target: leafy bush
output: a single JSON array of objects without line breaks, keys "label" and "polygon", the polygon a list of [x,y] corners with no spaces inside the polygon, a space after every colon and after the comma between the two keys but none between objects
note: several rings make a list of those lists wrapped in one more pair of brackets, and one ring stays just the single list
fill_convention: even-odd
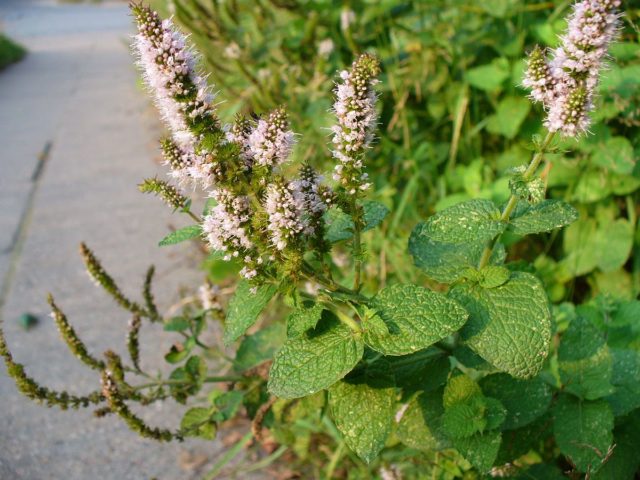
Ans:
[{"label": "leafy bush", "polygon": [[[196,33],[217,84],[233,99],[227,112],[239,114],[231,125],[223,127],[195,58],[177,29],[143,6],[132,6],[139,30],[135,45],[148,84],[171,133],[161,146],[172,176],[181,184],[193,184],[211,195],[200,216],[179,188],[159,179],[146,179],[140,190],[157,194],[172,208],[191,217],[196,224],[167,235],[161,246],[203,237],[213,250],[204,262],[209,275],[200,303],[187,305],[179,317],[165,318],[155,305],[151,291],[153,269],[148,270],[141,303],[128,299],[86,245],[81,251],[89,273],[133,318],[127,340],[128,362],[108,351],[103,360],[90,354],[51,298],[54,318],[72,352],[102,376],[102,389],[82,398],[40,387],[12,358],[1,336],[0,351],[23,394],[62,407],[107,403],[97,413],[116,413],[140,434],[160,440],[193,436],[210,439],[233,418],[249,418],[255,444],[269,454],[257,465],[266,465],[285,454],[304,478],[476,478],[486,475],[516,478],[633,478],[640,464],[636,455],[640,417],[640,314],[638,266],[631,254],[637,247],[637,90],[638,45],[629,27],[611,49],[617,59],[600,82],[599,66],[618,21],[613,11],[619,2],[604,0],[579,2],[565,25],[562,4],[548,16],[549,3],[485,2],[473,8],[458,2],[384,2],[331,10],[328,2],[213,2],[210,10],[196,0],[175,2],[176,16]],[[168,378],[156,378],[139,367],[138,333],[143,321],[159,322],[182,337],[164,358],[176,367]],[[130,410],[127,402],[146,404],[169,397],[190,405],[176,431],[150,427]],[[331,126],[323,93],[331,89],[331,72],[354,52],[375,49],[377,56],[361,53],[336,81],[332,128],[333,184],[324,183],[312,165],[327,165],[322,127]],[[243,277],[228,303],[214,283],[227,283],[237,272]],[[519,58],[534,38],[558,50],[531,49],[528,62]],[[217,329],[220,321],[224,342],[208,346],[204,331]],[[536,111],[518,88],[526,84],[544,108]],[[288,121],[306,133],[295,147]],[[373,146],[373,131],[378,120],[386,129]],[[630,6],[623,20],[631,24],[639,11]],[[220,384],[203,399],[200,394],[209,383]],[[243,112],[273,110],[260,118]],[[583,135],[591,121],[595,136]],[[555,39],[567,27],[570,35]]]}]

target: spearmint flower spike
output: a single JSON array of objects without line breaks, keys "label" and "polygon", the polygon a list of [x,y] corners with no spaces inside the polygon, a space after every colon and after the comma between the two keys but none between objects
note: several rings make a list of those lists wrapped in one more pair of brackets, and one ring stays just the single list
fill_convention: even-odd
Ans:
[{"label": "spearmint flower spike", "polygon": [[174,148],[163,148],[168,164],[179,167],[173,174],[182,180],[190,178],[195,182],[200,182],[209,187],[220,175],[220,165],[216,156],[217,145],[225,138],[215,111],[214,97],[204,75],[199,72],[197,67],[199,59],[188,43],[187,38],[174,25],[171,19],[162,20],[157,13],[145,6],[131,3],[130,7],[138,28],[133,44],[146,85],[152,93],[162,117],[171,132]]},{"label": "spearmint flower spike", "polygon": [[350,195],[357,195],[360,191],[369,189],[368,176],[364,171],[363,154],[373,140],[377,117],[375,109],[376,95],[373,87],[378,81],[376,77],[380,72],[379,62],[373,55],[363,54],[353,62],[351,69],[342,71],[340,75],[342,82],[338,83],[334,91],[336,98],[333,109],[338,122],[332,129],[334,150],[333,155],[338,161],[334,171],[333,179]]},{"label": "spearmint flower spike", "polygon": [[267,118],[259,119],[256,126],[252,130],[247,139],[248,149],[251,159],[252,164],[261,167],[265,167],[269,171],[287,161],[294,145],[294,134],[289,128],[289,124],[286,112],[281,106],[270,113]]},{"label": "spearmint flower spike", "polygon": [[592,108],[593,101],[608,48],[618,33],[620,15],[617,10],[621,4],[620,0],[582,0],[573,4],[572,11],[568,18],[567,30],[561,37],[561,45],[552,51],[552,58],[549,60],[540,48],[536,47],[529,57],[528,67],[523,85],[531,90],[531,97],[534,101],[542,103],[547,113],[545,125],[550,132],[559,132],[566,137],[574,137],[587,132],[590,124],[589,113]]},{"label": "spearmint flower spike", "polygon": [[282,179],[278,179],[268,187],[264,202],[264,208],[268,215],[268,223],[267,228],[269,232],[272,244],[276,251],[280,251],[297,246],[302,235],[311,233],[312,229],[309,218],[305,217],[305,208],[303,194],[296,195],[296,190]]}]

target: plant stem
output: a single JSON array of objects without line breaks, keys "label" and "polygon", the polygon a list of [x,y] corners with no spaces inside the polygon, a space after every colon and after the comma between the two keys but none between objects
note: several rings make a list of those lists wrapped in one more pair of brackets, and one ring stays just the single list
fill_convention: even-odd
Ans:
[{"label": "plant stem", "polygon": [[[170,385],[178,385],[190,383],[189,381],[179,380],[160,380],[160,381],[144,384],[133,386],[132,385],[132,389],[136,391],[148,388]],[[238,376],[215,376],[205,378],[204,383],[216,383],[237,381],[242,378]]]},{"label": "plant stem", "polygon": [[361,286],[362,253],[361,240],[362,218],[362,207],[357,204],[357,198],[354,198],[352,209],[352,214],[354,226],[353,246],[354,266],[354,282],[353,291],[358,292]]},{"label": "plant stem", "polygon": [[332,280],[327,278],[323,275],[315,270],[310,264],[304,261],[302,265],[303,272],[308,278],[316,281],[324,286],[331,291],[348,295],[359,301],[366,301],[367,298],[355,291],[339,284]]},{"label": "plant stem", "polygon": [[[523,174],[523,179],[526,181],[530,179],[535,173],[544,157],[545,153],[547,153],[547,149],[555,136],[555,132],[548,132],[537,152],[536,152],[527,168]],[[498,239],[500,235],[498,235],[488,242],[482,254],[478,267],[478,269],[481,269],[488,264]],[[518,202],[518,197],[512,194],[503,210],[500,219],[501,222],[508,222],[512,213]]]}]

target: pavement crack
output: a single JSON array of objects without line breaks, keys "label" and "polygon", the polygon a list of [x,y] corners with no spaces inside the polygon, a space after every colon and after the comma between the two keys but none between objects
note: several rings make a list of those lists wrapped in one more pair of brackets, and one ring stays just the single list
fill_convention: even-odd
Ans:
[{"label": "pavement crack", "polygon": [[38,162],[31,176],[31,184],[26,203],[15,232],[8,247],[0,253],[10,255],[9,261],[9,265],[0,285],[0,320],[2,316],[2,310],[8,298],[13,280],[18,266],[27,236],[33,213],[33,208],[35,205],[35,199],[41,180],[45,164],[50,155],[53,145],[53,141],[47,141],[38,156]]}]

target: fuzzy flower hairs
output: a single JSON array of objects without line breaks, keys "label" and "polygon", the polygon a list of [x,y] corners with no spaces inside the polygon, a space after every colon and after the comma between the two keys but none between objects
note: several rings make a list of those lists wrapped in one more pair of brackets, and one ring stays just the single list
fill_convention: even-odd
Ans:
[{"label": "fuzzy flower hairs", "polygon": [[348,194],[357,195],[359,191],[369,189],[368,177],[367,173],[363,172],[363,155],[373,139],[377,117],[375,109],[376,97],[374,86],[378,81],[376,77],[381,72],[378,60],[371,55],[364,54],[354,61],[350,70],[345,70],[340,73],[341,82],[336,85],[333,110],[337,118],[337,124],[332,128],[334,149],[332,154],[338,162],[335,168],[333,178]]},{"label": "fuzzy flower hairs", "polygon": [[542,49],[536,47],[529,56],[528,67],[523,85],[531,90],[531,97],[534,101],[541,102],[547,112],[546,126],[550,132],[559,132],[566,137],[574,137],[587,131],[590,123],[588,114],[592,108],[592,102],[598,82],[603,59],[618,30],[620,0],[583,0],[574,4],[568,20],[567,30],[561,38],[561,45],[552,51],[552,57],[550,61]]}]

